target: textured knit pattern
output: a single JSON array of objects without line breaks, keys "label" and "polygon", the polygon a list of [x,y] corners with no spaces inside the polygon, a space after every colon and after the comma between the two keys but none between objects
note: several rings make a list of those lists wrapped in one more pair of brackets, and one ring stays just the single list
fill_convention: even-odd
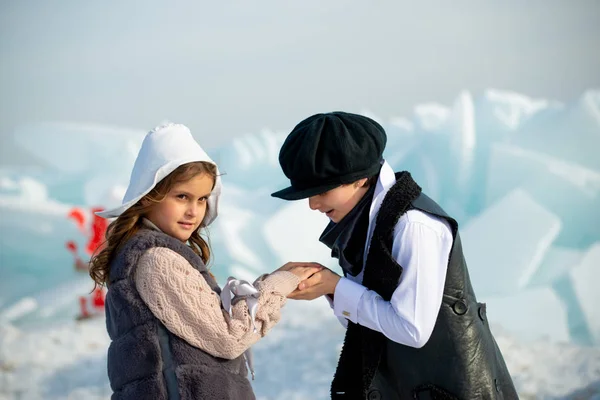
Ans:
[{"label": "textured knit pattern", "polygon": [[136,287],[141,297],[156,317],[173,333],[193,345],[216,357],[234,359],[240,355],[269,331],[280,319],[280,310],[286,302],[286,296],[296,288],[300,281],[296,275],[287,271],[281,271],[259,278],[254,284],[259,292],[259,303],[255,323],[257,330],[255,334],[246,301],[239,301],[232,306],[232,316],[222,309],[219,295],[213,291],[201,274],[185,258],[168,248],[155,247],[145,252],[140,258],[135,277]]},{"label": "textured knit pattern", "polygon": [[106,299],[106,327],[111,341],[107,357],[107,372],[113,393],[111,400],[137,400],[141,399],[164,400],[195,400],[200,399],[255,400],[243,355],[231,360],[215,357],[169,331],[144,302],[136,288],[135,276],[140,258],[149,250],[157,247],[170,249],[180,255],[198,271],[215,293],[221,292],[217,283],[207,270],[201,258],[186,244],[164,233],[149,229],[140,229],[120,250],[111,264],[110,277]]}]

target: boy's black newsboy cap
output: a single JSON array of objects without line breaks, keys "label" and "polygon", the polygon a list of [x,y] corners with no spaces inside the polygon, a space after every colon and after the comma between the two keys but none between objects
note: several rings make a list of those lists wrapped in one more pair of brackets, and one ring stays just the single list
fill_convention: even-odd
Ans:
[{"label": "boy's black newsboy cap", "polygon": [[272,196],[287,200],[298,200],[320,194],[344,184],[348,184],[360,179],[376,175],[379,171],[387,138],[384,130],[377,122],[365,116],[337,111],[313,115],[299,123],[286,138],[279,153],[279,162],[284,173],[290,180],[291,186],[271,194]]}]

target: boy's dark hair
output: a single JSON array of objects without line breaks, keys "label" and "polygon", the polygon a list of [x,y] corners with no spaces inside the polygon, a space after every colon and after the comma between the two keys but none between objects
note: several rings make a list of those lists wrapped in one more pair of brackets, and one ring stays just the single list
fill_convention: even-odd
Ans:
[{"label": "boy's dark hair", "polygon": [[365,186],[370,187],[374,186],[377,184],[379,177],[379,175],[375,175],[368,178],[368,179],[365,185]]}]

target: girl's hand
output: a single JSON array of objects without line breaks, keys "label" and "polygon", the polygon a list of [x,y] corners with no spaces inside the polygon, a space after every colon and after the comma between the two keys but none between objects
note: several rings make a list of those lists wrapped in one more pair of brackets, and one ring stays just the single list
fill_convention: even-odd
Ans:
[{"label": "girl's hand", "polygon": [[312,300],[323,295],[333,295],[336,287],[341,277],[327,268],[323,268],[323,269],[306,280],[300,283],[297,289],[287,297],[291,299],[302,300]]},{"label": "girl's hand", "polygon": [[291,272],[295,275],[302,281],[307,279],[314,274],[324,269],[325,267],[319,263],[313,262],[289,262],[284,265],[275,271],[287,271]]}]

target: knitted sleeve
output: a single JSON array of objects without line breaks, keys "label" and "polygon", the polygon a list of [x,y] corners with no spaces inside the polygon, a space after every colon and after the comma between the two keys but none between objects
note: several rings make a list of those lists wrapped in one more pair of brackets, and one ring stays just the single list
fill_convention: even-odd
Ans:
[{"label": "knitted sleeve", "polygon": [[260,294],[257,314],[255,322],[258,332],[254,334],[251,318],[245,301],[239,301],[232,308],[232,317],[222,309],[219,295],[214,292],[199,272],[180,255],[168,248],[152,248],[144,253],[140,259],[135,274],[135,285],[141,297],[153,313],[171,332],[197,347],[216,357],[231,359],[238,357],[253,344],[268,332],[280,319],[280,309],[285,304],[286,296],[296,288],[300,280],[293,273],[286,271],[278,271],[258,279],[254,284]]}]

